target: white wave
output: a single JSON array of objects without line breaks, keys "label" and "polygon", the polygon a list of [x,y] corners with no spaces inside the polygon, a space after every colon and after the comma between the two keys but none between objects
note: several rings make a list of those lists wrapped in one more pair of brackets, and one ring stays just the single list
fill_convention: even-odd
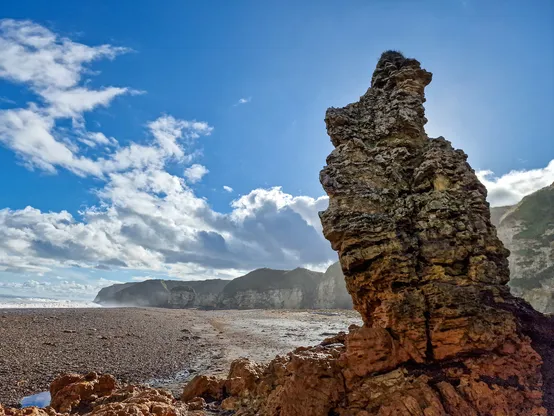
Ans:
[{"label": "white wave", "polygon": [[5,297],[0,295],[0,309],[7,308],[13,309],[16,308],[22,309],[33,308],[94,308],[101,306],[90,301],[69,300],[65,300],[42,298]]}]

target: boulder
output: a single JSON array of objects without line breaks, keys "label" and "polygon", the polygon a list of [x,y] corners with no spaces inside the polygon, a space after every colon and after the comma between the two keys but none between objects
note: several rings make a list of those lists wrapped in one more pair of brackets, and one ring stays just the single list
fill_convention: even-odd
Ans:
[{"label": "boulder", "polygon": [[50,406],[59,413],[69,413],[89,408],[93,402],[102,397],[111,395],[116,389],[118,385],[114,377],[110,375],[99,375],[96,373],[92,372],[86,375],[72,374],[65,374],[55,379],[50,386],[51,401]]}]

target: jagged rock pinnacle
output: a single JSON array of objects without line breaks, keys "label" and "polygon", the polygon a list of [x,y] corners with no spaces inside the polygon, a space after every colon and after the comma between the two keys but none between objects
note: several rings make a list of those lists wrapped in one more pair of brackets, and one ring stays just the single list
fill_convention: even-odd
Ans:
[{"label": "jagged rock pinnacle", "polygon": [[[429,139],[424,130],[424,88],[431,80],[431,74],[422,69],[418,61],[406,58],[398,52],[389,51],[383,54],[373,75],[372,86],[358,102],[339,109],[329,109],[326,118],[328,132],[335,147],[320,175],[321,182],[330,199],[328,209],[320,214],[324,234],[338,252],[349,292],[366,325],[373,328],[385,328],[414,361],[421,363],[448,359],[465,354],[493,355],[508,345],[515,350],[526,350],[524,368],[511,368],[514,377],[527,377],[531,389],[540,391],[540,356],[530,348],[529,340],[519,332],[516,317],[496,304],[512,301],[506,285],[509,278],[508,252],[497,237],[491,222],[485,189],[467,162],[465,152],[455,149],[443,138]],[[529,414],[540,405],[540,400],[528,400],[519,414]]]}]

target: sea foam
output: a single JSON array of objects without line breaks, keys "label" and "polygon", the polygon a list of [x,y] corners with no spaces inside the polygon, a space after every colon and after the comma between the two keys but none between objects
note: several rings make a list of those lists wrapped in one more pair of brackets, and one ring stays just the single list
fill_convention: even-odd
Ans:
[{"label": "sea foam", "polygon": [[94,308],[101,306],[90,301],[72,300],[66,300],[42,298],[36,298],[16,297],[0,295],[0,309],[5,308],[59,308]]}]

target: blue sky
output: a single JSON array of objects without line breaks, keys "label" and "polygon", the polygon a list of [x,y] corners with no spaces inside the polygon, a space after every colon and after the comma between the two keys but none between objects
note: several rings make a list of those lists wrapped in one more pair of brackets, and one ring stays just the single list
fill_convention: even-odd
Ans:
[{"label": "blue sky", "polygon": [[321,234],[316,212],[327,204],[317,177],[331,148],[323,121],[325,108],[354,102],[367,89],[373,68],[382,50],[396,49],[421,61],[424,68],[435,74],[427,92],[428,135],[443,135],[468,153],[471,163],[489,189],[492,205],[514,204],[523,196],[554,181],[554,76],[554,7],[551,1],[347,1],[266,2],[252,1],[156,2],[135,0],[114,2],[36,1],[10,2],[2,6],[3,23],[0,44],[0,175],[0,270],[0,292],[86,297],[108,282],[155,277],[194,279],[235,276],[258,266],[290,268],[302,265],[320,269],[336,258]]}]

